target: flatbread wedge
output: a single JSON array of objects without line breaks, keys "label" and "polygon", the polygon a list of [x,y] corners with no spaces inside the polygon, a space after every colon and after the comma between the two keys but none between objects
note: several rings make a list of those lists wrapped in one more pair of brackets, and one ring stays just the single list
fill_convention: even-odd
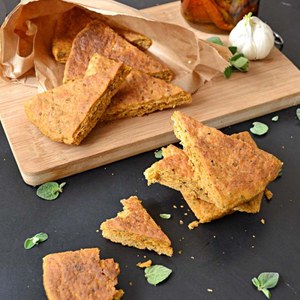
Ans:
[{"label": "flatbread wedge", "polygon": [[118,213],[117,218],[109,219],[102,223],[100,227],[103,237],[117,243],[121,243],[123,245],[132,246],[141,249],[153,250],[160,254],[164,254],[168,256],[172,256],[173,250],[171,246],[171,242],[167,236],[151,217],[142,205],[140,200],[135,196],[131,196],[130,198],[121,200],[123,207],[123,211]]},{"label": "flatbread wedge", "polygon": [[126,79],[124,83],[112,100],[111,103],[101,119],[103,121],[107,121],[130,117],[142,116],[151,113],[155,111],[169,108],[173,108],[180,105],[192,103],[192,99],[191,95],[180,88],[176,86],[142,72],[133,69]]},{"label": "flatbread wedge", "polygon": [[70,55],[69,56],[65,66],[63,83],[83,77],[91,57],[94,53],[98,53],[108,58],[123,62],[125,64],[133,68],[144,72],[156,77],[169,81],[173,79],[173,72],[164,64],[143,52],[128,42],[120,36],[107,25],[105,23],[98,21],[93,21],[86,26],[76,37],[73,42]]},{"label": "flatbread wedge", "polygon": [[[52,52],[55,60],[61,63],[66,63],[70,53],[73,41],[77,34],[90,22],[97,19],[101,20],[101,19],[105,20],[104,16],[91,12],[85,10],[78,7],[75,7],[64,13],[58,18],[52,42]],[[129,29],[117,27],[110,24],[107,24],[114,30],[125,39],[132,44],[136,46],[140,49],[145,51],[151,46],[152,40],[142,34],[129,30]]]},{"label": "flatbread wedge", "polygon": [[[255,213],[259,212],[263,196],[263,192],[253,198],[248,202],[232,209],[220,209],[214,205],[201,188],[199,188],[197,182],[194,177],[194,173],[192,167],[189,165],[188,158],[184,151],[172,145],[167,146],[169,147],[163,148],[162,151],[164,158],[155,163],[144,172],[146,178],[149,184],[158,182],[159,183],[177,190],[181,192],[185,200],[196,217],[199,219],[200,223],[206,223],[237,211],[251,213]],[[232,137],[243,140],[256,146],[256,145],[248,132],[242,132],[237,134],[233,134]]]},{"label": "flatbread wedge", "polygon": [[[24,104],[27,117],[41,132],[52,140],[69,144],[79,145],[82,141],[94,127],[110,103],[112,97],[117,91],[130,71],[130,68],[121,63],[106,58],[97,54],[95,54],[90,61],[89,71],[91,75],[68,83],[42,93],[35,96]],[[100,71],[95,73],[95,68]]]},{"label": "flatbread wedge", "polygon": [[118,290],[114,287],[118,284],[117,278],[120,272],[119,265],[112,259],[102,259],[100,260],[98,248],[92,248],[88,249],[83,249],[76,251],[71,251],[49,254],[43,258],[43,282],[47,297],[50,300],[73,299],[81,299],[92,300],[96,299],[111,300],[116,300],[121,298],[124,293],[122,290]]},{"label": "flatbread wedge", "polygon": [[266,186],[277,177],[282,167],[282,162],[274,156],[247,143],[224,134],[217,129],[206,126],[190,117],[178,111],[172,114],[172,119],[174,123],[174,132],[176,136],[182,143],[185,151],[188,156],[194,171],[195,177],[201,186],[215,205],[221,209],[231,209],[248,201],[265,190]]}]

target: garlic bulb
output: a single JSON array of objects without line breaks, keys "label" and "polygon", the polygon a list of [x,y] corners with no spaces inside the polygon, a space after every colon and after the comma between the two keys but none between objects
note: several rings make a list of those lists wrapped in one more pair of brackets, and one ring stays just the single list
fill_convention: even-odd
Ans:
[{"label": "garlic bulb", "polygon": [[268,25],[262,21],[257,17],[251,17],[252,13],[249,13],[234,27],[230,33],[229,37],[229,41],[232,46],[236,46],[239,52],[244,54],[249,60],[258,60],[267,57],[274,45],[274,37],[272,29]]}]

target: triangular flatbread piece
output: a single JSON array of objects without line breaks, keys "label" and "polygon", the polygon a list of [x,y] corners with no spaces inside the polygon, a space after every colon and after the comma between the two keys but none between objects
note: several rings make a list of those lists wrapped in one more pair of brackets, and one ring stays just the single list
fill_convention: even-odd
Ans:
[{"label": "triangular flatbread piece", "polygon": [[[78,7],[75,7],[60,15],[57,21],[54,33],[52,44],[52,52],[56,60],[61,63],[66,63],[70,53],[73,41],[77,34],[90,22],[96,19],[103,20],[107,19],[102,15],[98,14],[94,12],[88,11]],[[134,45],[138,47],[142,50],[146,50],[150,47],[152,43],[151,39],[139,33],[134,32],[128,29],[122,28],[117,27],[111,24],[107,24],[115,31],[129,42]]]},{"label": "triangular flatbread piece", "polygon": [[265,190],[267,184],[277,178],[283,163],[274,156],[247,143],[224,134],[217,129],[206,126],[190,117],[176,110],[172,116],[174,123],[174,131],[177,138],[181,141],[188,156],[199,184],[205,191],[209,198],[213,200],[215,205],[222,209],[230,209],[249,201],[249,200]]},{"label": "triangular flatbread piece", "polygon": [[129,117],[141,116],[155,111],[169,108],[173,108],[180,105],[191,103],[192,99],[191,95],[180,88],[176,86],[137,70],[132,70],[126,79],[124,83],[118,92],[113,98],[108,108],[104,114],[101,120],[104,121],[114,120]]},{"label": "triangular flatbread piece", "polygon": [[100,228],[102,232],[103,237],[117,243],[142,249],[154,250],[159,254],[164,254],[168,256],[172,256],[173,250],[171,246],[171,242],[167,236],[151,217],[142,205],[140,200],[135,196],[131,196],[130,198],[121,200],[123,207],[123,211],[118,213],[117,217],[107,220],[101,224]]},{"label": "triangular flatbread piece", "polygon": [[117,91],[130,71],[130,67],[126,66],[120,62],[116,62],[98,54],[96,54],[91,58],[88,70],[91,75],[62,85],[35,96],[24,104],[27,117],[43,134],[55,141],[71,144],[79,145],[82,141],[94,127],[110,103],[112,97]]},{"label": "triangular flatbread piece", "polygon": [[[207,197],[203,190],[199,187],[197,182],[194,177],[194,173],[192,168],[189,164],[188,158],[185,152],[173,145],[169,145],[168,147],[162,149],[162,151],[164,158],[155,163],[144,172],[144,173],[149,185],[156,182],[177,190],[181,192],[185,200],[196,217],[199,219],[200,223],[205,223],[222,217],[235,211],[251,213],[255,213],[259,212],[263,196],[263,192],[257,195],[248,202],[228,210],[221,209],[214,205],[212,200]],[[233,134],[232,137],[242,140],[251,144],[256,147],[255,143],[248,132],[242,132],[237,134]]]},{"label": "triangular flatbread piece", "polygon": [[73,42],[70,54],[66,63],[63,82],[67,82],[75,79],[82,78],[85,72],[91,57],[94,53],[98,53],[108,58],[123,62],[125,64],[131,67],[149,74],[156,77],[169,81],[173,79],[173,73],[169,68],[159,61],[148,55],[136,47],[132,45],[120,36],[105,23],[98,21],[93,21],[86,26],[76,37]]}]

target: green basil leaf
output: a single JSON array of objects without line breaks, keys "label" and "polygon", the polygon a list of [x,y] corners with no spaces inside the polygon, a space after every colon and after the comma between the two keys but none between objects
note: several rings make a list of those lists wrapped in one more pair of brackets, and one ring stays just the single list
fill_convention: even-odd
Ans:
[{"label": "green basil leaf", "polygon": [[235,46],[229,46],[228,48],[231,52],[233,55],[237,53],[237,47]]},{"label": "green basil leaf", "polygon": [[48,235],[45,233],[41,232],[30,238],[27,238],[24,243],[24,248],[27,250],[32,248],[36,245],[47,240],[48,239]]},{"label": "green basil leaf", "polygon": [[147,279],[148,283],[152,285],[156,285],[168,278],[172,272],[172,270],[168,268],[161,265],[155,265],[145,268],[145,276]]},{"label": "green basil leaf", "polygon": [[162,150],[157,150],[154,152],[155,158],[159,159],[163,157]]},{"label": "green basil leaf", "polygon": [[224,44],[220,38],[216,36],[214,36],[209,38],[206,40],[215,44],[221,45],[223,46]]},{"label": "green basil leaf", "polygon": [[64,182],[59,185],[58,183],[54,182],[49,182],[41,185],[37,190],[36,195],[45,200],[55,200],[59,195],[59,194],[63,192],[63,190],[62,188],[67,184]]},{"label": "green basil leaf", "polygon": [[259,282],[260,280],[261,286],[262,288],[266,288],[267,289],[275,287],[277,285],[279,278],[279,274],[275,272],[262,272],[258,277]]},{"label": "green basil leaf", "polygon": [[159,215],[161,216],[160,217],[163,219],[170,219],[171,218],[171,214],[168,214],[164,213]]},{"label": "green basil leaf", "polygon": [[271,294],[269,290],[265,288],[261,290],[268,299],[272,298],[271,297]]},{"label": "green basil leaf", "polygon": [[267,133],[269,129],[267,125],[263,123],[259,122],[253,122],[253,127],[251,128],[250,129],[251,132],[256,135],[263,135]]},{"label": "green basil leaf", "polygon": [[300,108],[297,108],[296,113],[296,117],[297,115],[298,120],[300,120]]},{"label": "green basil leaf", "polygon": [[233,71],[232,66],[228,66],[224,71],[224,75],[226,79],[227,77],[227,79],[231,77]]},{"label": "green basil leaf", "polygon": [[273,119],[270,119],[274,122],[277,122],[279,120],[279,116],[277,115],[271,118]]}]

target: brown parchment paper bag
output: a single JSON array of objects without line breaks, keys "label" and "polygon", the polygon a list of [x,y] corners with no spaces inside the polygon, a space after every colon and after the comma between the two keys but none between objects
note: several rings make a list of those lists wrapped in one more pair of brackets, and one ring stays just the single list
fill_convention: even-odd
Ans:
[{"label": "brown parchment paper bag", "polygon": [[51,52],[52,39],[57,18],[63,13],[77,5],[89,10],[105,15],[113,22],[150,37],[153,43],[148,51],[163,61],[174,71],[176,77],[173,83],[192,93],[196,91],[204,82],[212,79],[218,72],[222,72],[228,65],[228,58],[232,55],[226,47],[216,46],[208,42],[199,39],[192,31],[176,25],[154,20],[142,12],[117,2],[106,0],[91,0],[87,1],[81,0],[70,1],[54,0],[22,0],[7,17],[1,27],[0,36],[0,62],[1,76],[7,80],[20,82],[27,85],[38,85],[40,91],[52,88],[62,83],[64,65],[55,61]]}]

